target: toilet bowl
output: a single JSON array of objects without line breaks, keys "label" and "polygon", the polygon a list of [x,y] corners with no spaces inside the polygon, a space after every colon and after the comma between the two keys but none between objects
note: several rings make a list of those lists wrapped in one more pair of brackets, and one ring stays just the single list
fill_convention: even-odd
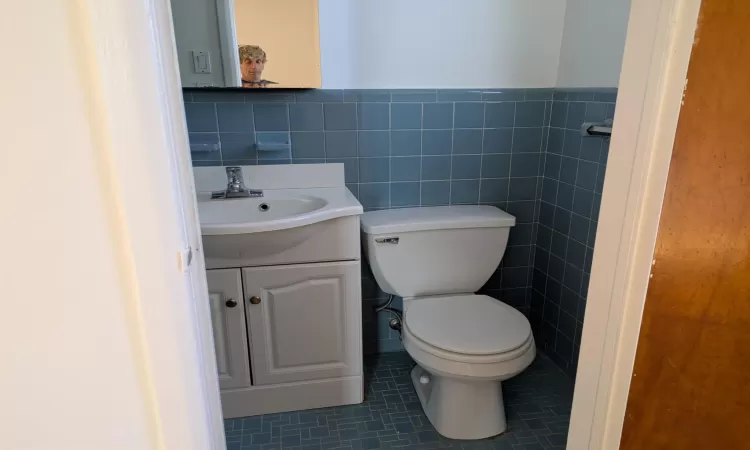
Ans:
[{"label": "toilet bowl", "polygon": [[502,397],[501,382],[519,373],[531,364],[535,356],[535,345],[528,320],[517,310],[492,297],[472,294],[488,280],[499,264],[506,246],[510,228],[516,219],[494,206],[459,206],[405,209],[367,212],[362,217],[364,251],[377,282],[384,291],[404,298],[402,337],[404,347],[417,364],[411,376],[422,407],[435,429],[445,437],[457,439],[482,439],[505,432],[507,425]]},{"label": "toilet bowl", "polygon": [[412,379],[423,409],[433,425],[444,436],[456,439],[480,439],[503,433],[507,427],[502,398],[501,382],[523,371],[535,358],[534,340],[527,319],[517,310],[488,296],[467,295],[458,296],[417,298],[405,301],[405,307],[402,339],[405,348],[418,365],[412,372]]}]

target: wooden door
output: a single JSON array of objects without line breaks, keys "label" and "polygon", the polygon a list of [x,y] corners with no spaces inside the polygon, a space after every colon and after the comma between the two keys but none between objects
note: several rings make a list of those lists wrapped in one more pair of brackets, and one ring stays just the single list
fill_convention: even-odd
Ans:
[{"label": "wooden door", "polygon": [[361,311],[360,262],[344,262],[263,267],[243,269],[243,277],[246,297],[255,296],[259,301],[256,305],[248,300],[248,319],[254,384],[259,385],[339,377],[361,373],[362,360],[361,345]]},{"label": "wooden door", "polygon": [[242,292],[241,274],[239,269],[206,270],[209,295],[214,344],[220,388],[225,389],[251,386],[250,371],[250,364],[247,341],[247,332],[245,320],[245,311]]},{"label": "wooden door", "polygon": [[655,251],[655,264],[646,300],[620,448],[636,450],[661,449],[750,449],[750,409],[750,3],[746,0],[703,0],[676,137]]}]

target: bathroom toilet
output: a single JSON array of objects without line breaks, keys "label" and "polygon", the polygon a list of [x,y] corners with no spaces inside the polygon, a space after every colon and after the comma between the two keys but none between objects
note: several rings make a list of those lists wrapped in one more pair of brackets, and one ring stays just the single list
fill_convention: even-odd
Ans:
[{"label": "bathroom toilet", "polygon": [[507,244],[510,228],[515,225],[515,218],[495,206],[453,206],[397,209],[367,212],[361,218],[364,252],[380,288],[387,293],[403,297],[402,341],[406,350],[418,364],[410,374],[425,414],[440,434],[452,439],[482,439],[502,433],[507,427],[500,382],[519,373],[531,364],[535,356],[535,345],[528,319],[516,309],[491,297],[473,294],[488,280],[500,263]]}]

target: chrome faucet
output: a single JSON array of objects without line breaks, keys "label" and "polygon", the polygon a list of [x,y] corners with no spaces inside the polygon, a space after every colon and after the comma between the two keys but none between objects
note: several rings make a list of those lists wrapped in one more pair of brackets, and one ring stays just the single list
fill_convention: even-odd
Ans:
[{"label": "chrome faucet", "polygon": [[229,193],[238,193],[247,192],[244,184],[244,179],[241,167],[226,167],[227,183],[227,187],[226,191]]},{"label": "chrome faucet", "polygon": [[226,190],[212,192],[211,199],[218,199],[245,198],[250,197],[263,197],[263,190],[246,189],[241,167],[233,166],[226,167],[227,182],[227,186]]}]

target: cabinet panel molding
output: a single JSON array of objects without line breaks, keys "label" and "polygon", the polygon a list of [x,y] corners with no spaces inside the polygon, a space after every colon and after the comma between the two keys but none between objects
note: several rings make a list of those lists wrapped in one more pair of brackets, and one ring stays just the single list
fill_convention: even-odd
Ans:
[{"label": "cabinet panel molding", "polygon": [[247,307],[253,376],[256,385],[274,384],[348,376],[361,373],[362,361],[361,336],[361,298],[359,278],[360,266],[359,261],[251,268],[242,269],[246,298],[257,296],[261,301],[257,304],[248,303]]}]

